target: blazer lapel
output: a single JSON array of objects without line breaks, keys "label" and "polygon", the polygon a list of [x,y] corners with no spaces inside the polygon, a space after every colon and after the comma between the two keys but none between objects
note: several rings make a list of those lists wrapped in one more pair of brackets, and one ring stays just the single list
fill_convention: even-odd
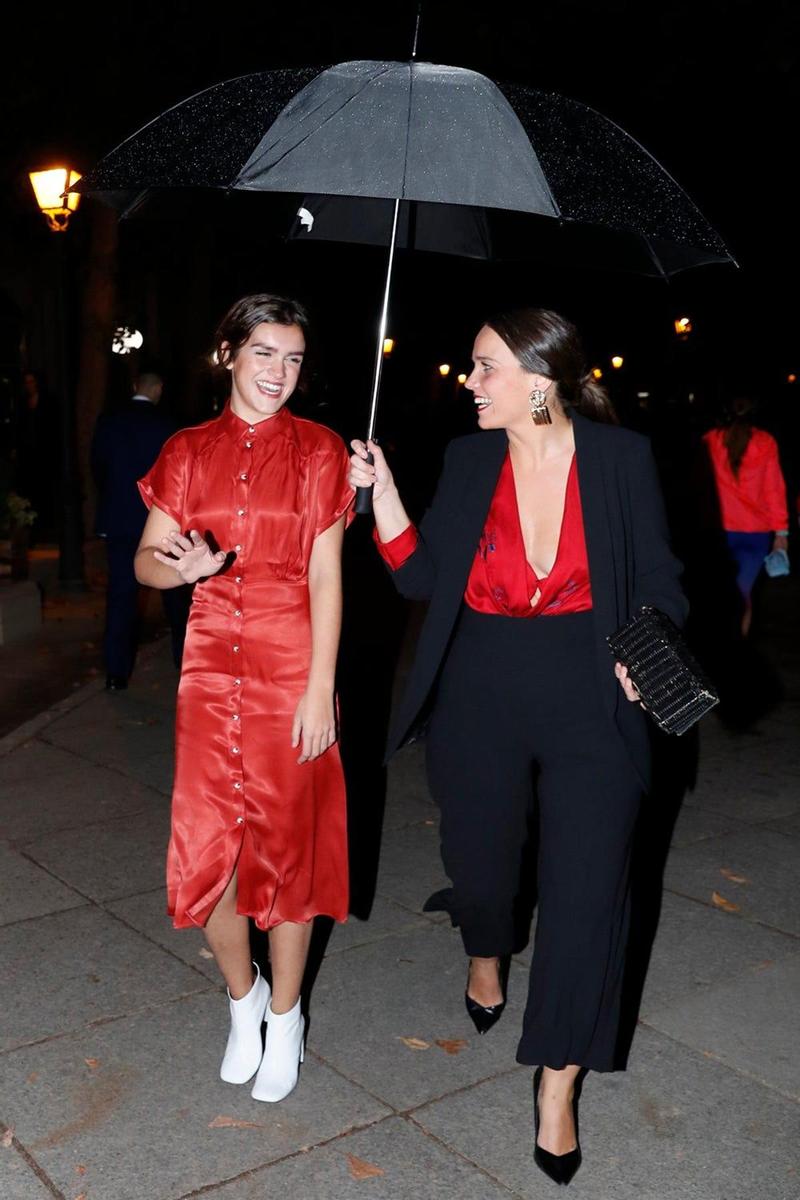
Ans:
[{"label": "blazer lapel", "polygon": [[453,537],[442,565],[448,584],[448,599],[451,591],[456,595],[459,603],[463,597],[472,563],[486,519],[508,446],[508,441],[504,430],[492,430],[476,434],[476,452],[471,468],[465,477],[461,505],[461,518],[453,529]]}]

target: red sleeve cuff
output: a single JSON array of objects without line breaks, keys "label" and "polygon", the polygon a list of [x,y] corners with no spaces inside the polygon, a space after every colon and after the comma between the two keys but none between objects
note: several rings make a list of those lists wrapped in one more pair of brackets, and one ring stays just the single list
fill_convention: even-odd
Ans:
[{"label": "red sleeve cuff", "polygon": [[381,542],[376,528],[373,529],[373,538],[381,556],[391,570],[396,571],[406,562],[416,549],[419,537],[416,527],[411,522],[404,531],[393,539],[385,543]]}]

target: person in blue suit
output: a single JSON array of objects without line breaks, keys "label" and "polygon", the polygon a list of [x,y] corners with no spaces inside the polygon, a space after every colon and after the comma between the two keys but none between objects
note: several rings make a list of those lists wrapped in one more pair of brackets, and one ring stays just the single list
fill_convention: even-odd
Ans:
[{"label": "person in blue suit", "polygon": [[[132,671],[137,647],[139,587],[134,574],[133,561],[147,515],[138,492],[137,482],[153,465],[164,443],[176,430],[176,425],[159,408],[164,381],[157,372],[149,371],[139,374],[133,395],[120,410],[100,415],[94,431],[91,452],[92,471],[98,490],[96,533],[106,541],[108,570],[106,621],[104,644],[107,690],[125,689]],[[172,630],[173,657],[177,667],[180,663],[191,589],[182,587],[162,593],[165,613]]]}]

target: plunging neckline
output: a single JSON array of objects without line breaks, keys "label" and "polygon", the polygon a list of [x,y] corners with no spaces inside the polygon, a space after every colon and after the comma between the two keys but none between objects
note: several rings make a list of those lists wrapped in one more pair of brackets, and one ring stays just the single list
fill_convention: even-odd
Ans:
[{"label": "plunging neckline", "polygon": [[[564,490],[562,512],[560,522],[555,556],[550,569],[546,574],[540,575],[527,558],[524,536],[521,519],[519,500],[513,462],[509,450],[509,463],[514,490],[516,519],[525,561],[538,587],[551,577],[558,563],[560,554],[568,502],[570,485],[576,461],[574,448],[573,449]],[[532,608],[536,606],[530,596]]]}]

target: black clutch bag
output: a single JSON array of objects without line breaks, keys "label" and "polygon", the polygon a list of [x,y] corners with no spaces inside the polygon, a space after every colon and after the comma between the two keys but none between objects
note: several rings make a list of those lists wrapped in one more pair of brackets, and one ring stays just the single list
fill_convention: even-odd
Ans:
[{"label": "black clutch bag", "polygon": [[652,606],[642,606],[638,615],[606,639],[616,660],[628,668],[629,677],[637,689],[647,711],[664,732],[682,735],[719,701],[719,696],[688,648],[680,632],[670,618]]}]

